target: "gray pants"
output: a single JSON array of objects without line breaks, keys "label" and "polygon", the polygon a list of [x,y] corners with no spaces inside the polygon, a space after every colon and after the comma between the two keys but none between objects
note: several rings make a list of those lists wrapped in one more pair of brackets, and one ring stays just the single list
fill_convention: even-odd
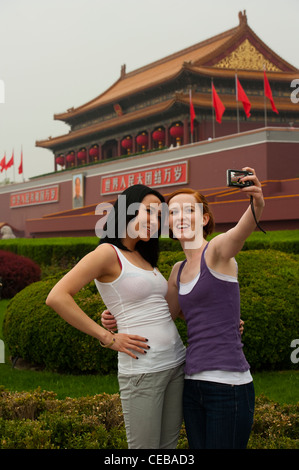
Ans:
[{"label": "gray pants", "polygon": [[137,375],[125,375],[119,374],[118,378],[119,382],[123,413],[125,422],[128,445],[129,449],[175,449],[176,447],[182,423],[182,397],[184,382],[184,378],[183,365],[169,370],[153,373],[149,373]]}]

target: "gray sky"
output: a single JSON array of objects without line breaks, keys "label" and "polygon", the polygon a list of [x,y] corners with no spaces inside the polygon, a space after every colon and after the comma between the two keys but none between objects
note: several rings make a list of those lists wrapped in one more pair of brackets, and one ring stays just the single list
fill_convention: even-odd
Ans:
[{"label": "gray sky", "polygon": [[[15,173],[12,168],[7,171],[7,177],[18,182],[23,180],[17,169],[20,161],[21,147],[23,148],[24,179],[54,170],[53,154],[48,150],[35,147],[35,141],[68,133],[69,126],[53,119],[53,115],[81,105],[101,94],[119,78],[121,65],[125,63],[128,72],[220,33],[238,25],[238,11],[246,10],[249,25],[264,42],[284,59],[299,69],[298,34],[299,0],[108,0],[0,0],[0,78],[5,84],[5,103],[0,103],[0,161],[6,151],[6,162],[10,159],[14,149]],[[4,180],[5,172],[0,174],[0,182]]]}]

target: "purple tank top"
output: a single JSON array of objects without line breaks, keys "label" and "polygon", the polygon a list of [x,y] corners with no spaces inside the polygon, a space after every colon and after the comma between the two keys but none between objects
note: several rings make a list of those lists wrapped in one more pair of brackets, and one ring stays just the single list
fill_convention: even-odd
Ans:
[{"label": "purple tank top", "polygon": [[[188,340],[186,355],[185,373],[189,375],[203,371],[212,370],[234,371],[243,372],[250,368],[243,352],[243,346],[239,330],[240,318],[240,295],[238,283],[221,280],[211,274],[205,262],[205,253],[208,243],[202,254],[199,279],[189,294],[183,295],[179,294],[179,302],[187,324]],[[181,264],[178,274],[177,285],[179,286],[181,272],[186,261]]]}]

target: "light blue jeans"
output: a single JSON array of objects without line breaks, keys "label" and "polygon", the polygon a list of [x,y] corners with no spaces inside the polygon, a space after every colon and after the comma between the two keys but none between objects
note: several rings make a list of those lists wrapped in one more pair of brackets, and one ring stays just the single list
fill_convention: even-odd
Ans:
[{"label": "light blue jeans", "polygon": [[182,400],[184,381],[184,376],[183,365],[169,370],[153,373],[149,373],[130,376],[132,375],[119,374],[118,378],[128,444],[129,449],[176,449],[183,418],[182,413]]}]

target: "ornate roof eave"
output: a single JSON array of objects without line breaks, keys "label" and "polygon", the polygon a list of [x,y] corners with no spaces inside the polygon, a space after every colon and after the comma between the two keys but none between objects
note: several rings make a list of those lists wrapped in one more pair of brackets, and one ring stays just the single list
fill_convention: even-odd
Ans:
[{"label": "ornate roof eave", "polygon": [[[128,73],[124,70],[126,66],[122,66],[120,78],[99,96],[77,108],[71,108],[66,112],[54,115],[54,120],[61,120],[69,124],[77,117],[91,111],[115,104],[124,99],[166,83],[177,78],[185,71],[194,72],[210,76],[226,77],[234,75],[236,71],[232,68],[220,68],[217,64],[228,52],[235,50],[237,44],[248,38],[255,46],[269,61],[279,65],[282,71],[273,72],[267,70],[267,78],[282,81],[287,81],[297,77],[299,70],[282,59],[261,40],[248,25],[245,12],[240,12],[238,26],[164,58]],[[238,70],[238,74],[247,78],[260,79],[262,71],[247,70]],[[135,77],[139,79],[134,81]]]},{"label": "ornate roof eave", "polygon": [[[237,70],[220,68],[209,66],[196,66],[189,63],[184,63],[184,69],[190,72],[195,74],[209,77],[230,78],[234,78],[236,73],[237,73],[239,77],[245,78],[251,80],[259,80],[263,79],[263,75],[264,71],[250,70]],[[282,72],[266,71],[268,79],[278,81],[285,82],[289,82],[298,77],[298,72],[287,72],[289,73]]]},{"label": "ornate roof eave", "polygon": [[56,137],[51,137],[46,140],[36,141],[35,146],[52,149],[62,144],[69,142],[73,142],[79,139],[85,138],[106,130],[113,128],[117,129],[117,127],[145,118],[166,112],[179,100],[175,96],[175,98],[157,104],[149,107],[143,108],[134,112],[115,117],[115,118],[84,128],[73,131],[67,134]]},{"label": "ornate roof eave", "polygon": [[[220,40],[224,40],[234,34],[238,30],[239,26],[237,26],[217,35],[202,41],[194,45],[172,54],[168,56],[128,73],[124,72],[126,67],[122,66],[121,71],[121,75],[118,80],[113,83],[110,87],[97,97],[81,106],[68,109],[67,112],[54,114],[54,119],[68,122],[70,120],[83,113],[106,105],[115,103],[115,99],[108,99],[101,102],[99,106],[97,104],[99,100],[100,100],[121,82],[132,77],[166,63],[183,55],[187,52],[191,52],[200,48],[214,43]],[[145,85],[137,89],[135,88],[129,93],[127,92],[117,97],[117,101],[136,93],[136,91],[140,92],[159,85],[177,77],[183,69],[183,61],[174,69],[169,69],[169,75],[163,79],[153,80]]]},{"label": "ornate roof eave", "polygon": [[227,51],[234,48],[245,39],[250,39],[254,45],[280,69],[285,72],[298,72],[298,69],[283,59],[263,42],[250,27],[247,22],[247,18],[245,14],[240,19],[240,24],[238,28],[236,28],[234,34],[229,37],[217,50],[211,52],[205,56],[201,57],[194,65],[201,66],[199,65],[214,66],[227,52]]},{"label": "ornate roof eave", "polygon": [[[82,106],[75,109],[73,108],[69,109],[66,113],[57,114],[53,115],[55,120],[61,120],[68,123],[72,119],[82,114],[96,109],[101,108],[106,105],[114,105],[116,101],[115,100],[107,99],[107,101],[103,101],[100,106],[95,102],[101,97],[97,97],[97,98]],[[150,83],[150,85],[144,85],[137,89],[136,88],[129,93],[125,93],[117,98],[120,101],[125,98],[127,98],[137,93],[141,93],[144,91],[166,83],[179,77],[186,67],[182,66],[173,71],[173,69],[168,77]],[[120,79],[109,88],[111,89],[118,83]],[[101,95],[100,96],[106,95],[107,90]]]},{"label": "ornate roof eave", "polygon": [[77,116],[86,111],[86,107],[88,106],[92,109],[94,103],[100,98],[104,95],[110,90],[114,88],[120,81],[123,77],[119,77],[107,90],[92,100],[76,108],[73,107],[68,109],[66,112],[54,114],[54,120],[60,120],[66,122],[67,122],[72,118]]}]

